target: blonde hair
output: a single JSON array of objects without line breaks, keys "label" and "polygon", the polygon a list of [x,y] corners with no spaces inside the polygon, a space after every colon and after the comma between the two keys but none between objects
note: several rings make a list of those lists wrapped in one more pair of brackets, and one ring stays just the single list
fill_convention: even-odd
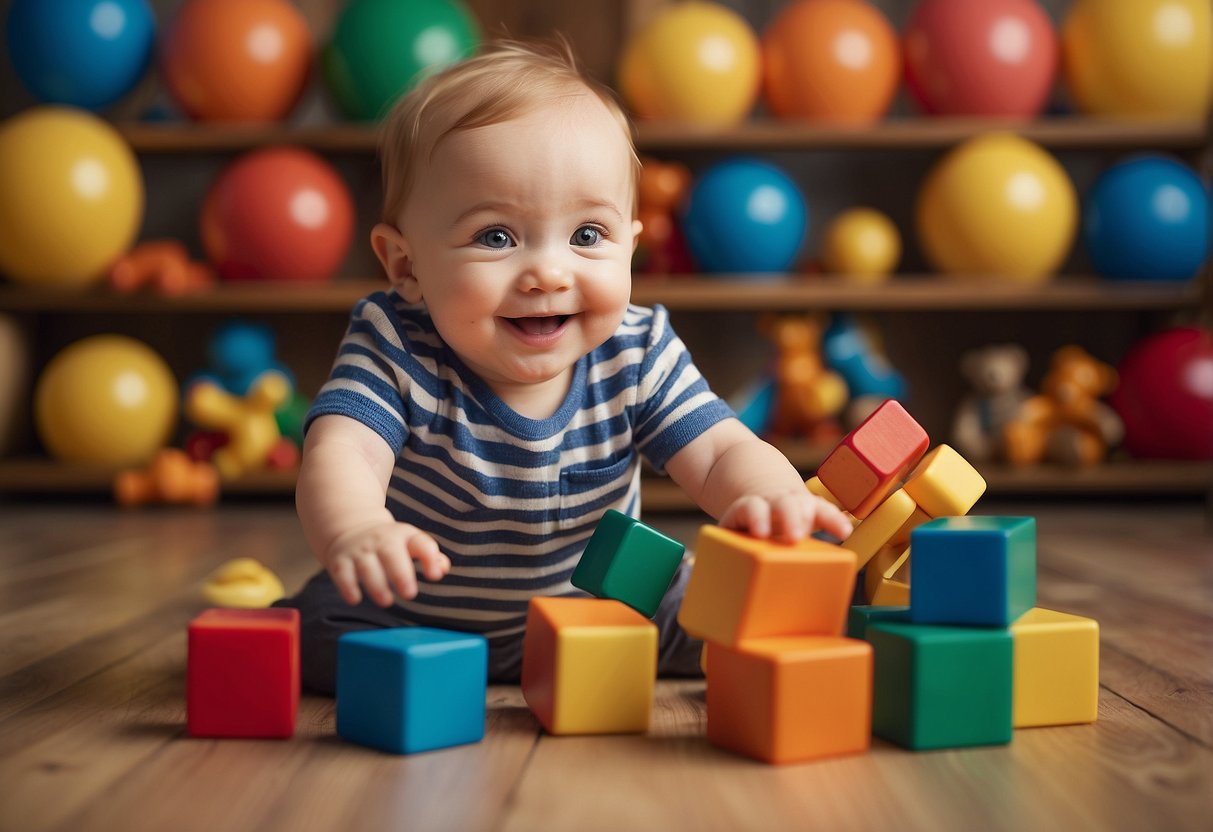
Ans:
[{"label": "blonde hair", "polygon": [[504,39],[487,45],[480,53],[427,78],[396,102],[383,124],[379,136],[379,152],[383,181],[383,221],[394,224],[415,180],[418,163],[429,158],[440,141],[453,132],[496,124],[515,118],[574,90],[592,92],[606,107],[627,139],[632,165],[631,192],[635,195],[640,170],[632,124],[609,88],[580,71],[568,42],[561,38],[553,42],[532,44]]}]

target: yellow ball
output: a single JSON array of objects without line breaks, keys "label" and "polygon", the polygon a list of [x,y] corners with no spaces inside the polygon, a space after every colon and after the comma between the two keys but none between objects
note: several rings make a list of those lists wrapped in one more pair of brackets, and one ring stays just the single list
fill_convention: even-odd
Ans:
[{"label": "yellow ball", "polygon": [[646,119],[668,119],[707,125],[729,125],[745,119],[753,107],[760,89],[761,65],[758,37],[743,17],[718,3],[692,0],[665,8],[626,43],[617,73],[622,96],[638,117]]},{"label": "yellow ball", "polygon": [[1089,114],[1165,118],[1205,118],[1213,101],[1213,7],[1208,0],[1076,0],[1062,26],[1063,67],[1067,84],[1078,108]]},{"label": "yellow ball", "polygon": [[842,275],[855,282],[871,283],[886,279],[896,267],[901,255],[902,243],[897,227],[887,215],[872,208],[854,208],[843,212],[830,222],[825,232],[823,251],[823,264],[827,272]]},{"label": "yellow ball", "polygon": [[919,240],[928,259],[942,272],[961,276],[992,275],[1023,282],[1041,282],[1055,272],[1069,252],[1076,230],[1078,211],[1075,189],[1064,168],[1044,149],[1025,139],[1008,133],[993,133],[971,139],[951,151],[931,169],[918,195],[916,217]]},{"label": "yellow ball", "polygon": [[109,264],[128,249],[139,229],[143,215],[144,185],[138,162],[124,139],[106,122],[82,110],[57,105],[31,108],[0,125],[0,272],[19,282],[61,285],[84,285],[100,280]]},{"label": "yellow ball", "polygon": [[178,386],[170,369],[156,352],[138,340],[119,335],[97,335],[78,341],[59,352],[42,372],[35,389],[35,420],[39,436],[51,455],[62,461],[118,468],[143,463],[167,443],[175,426],[178,409]]}]

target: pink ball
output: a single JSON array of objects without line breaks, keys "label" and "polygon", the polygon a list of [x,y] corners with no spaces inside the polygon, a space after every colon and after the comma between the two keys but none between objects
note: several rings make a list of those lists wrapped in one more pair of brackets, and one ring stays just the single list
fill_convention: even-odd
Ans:
[{"label": "pink ball", "polygon": [[1059,49],[1056,31],[1048,16],[1034,0],[923,0],[914,10],[903,33],[907,87],[923,111],[934,114],[1029,118],[1038,115],[1046,104],[1057,72]]},{"label": "pink ball", "polygon": [[1125,447],[1134,457],[1149,458],[1213,460],[1213,333],[1196,327],[1180,327],[1147,337],[1135,344],[1121,361],[1119,368],[1119,386],[1109,399],[1125,425]]}]

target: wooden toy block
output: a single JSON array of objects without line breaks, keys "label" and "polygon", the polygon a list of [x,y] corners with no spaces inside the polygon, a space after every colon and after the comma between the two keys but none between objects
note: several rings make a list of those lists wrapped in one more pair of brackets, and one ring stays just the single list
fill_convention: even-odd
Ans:
[{"label": "wooden toy block", "polygon": [[822,484],[819,476],[814,476],[806,481],[806,487],[812,494],[829,502],[837,507],[842,508],[840,501]]},{"label": "wooden toy block", "polygon": [[865,519],[856,524],[853,532],[841,545],[845,548],[855,552],[857,557],[857,568],[862,568],[870,561],[880,548],[889,543],[892,537],[898,533],[913,515],[917,507],[914,501],[904,489],[899,489],[890,495]]},{"label": "wooden toy block", "polygon": [[696,559],[678,616],[679,624],[694,637],[732,647],[744,639],[791,635],[841,635],[855,583],[855,553],[811,537],[792,544],[763,540],[715,526],[703,526],[696,542]]},{"label": "wooden toy block", "polygon": [[928,448],[929,436],[895,399],[883,403],[865,420],[842,440],[819,467],[817,475],[824,487],[837,497],[842,507],[861,520],[883,501],[920,459]]},{"label": "wooden toy block", "polygon": [[967,516],[937,518],[915,529],[911,536],[911,585],[913,589],[910,620],[919,623],[1006,627],[1034,606],[1036,601],[1036,522],[1032,517]]},{"label": "wooden toy block", "polygon": [[862,752],[869,748],[871,732],[872,650],[866,642],[840,637],[806,636],[747,640],[734,648],[708,643],[712,676],[707,689],[707,740],[719,747],[773,764],[782,764]]},{"label": "wooden toy block", "polygon": [[917,507],[911,515],[898,531],[893,534],[887,544],[897,547],[904,548],[909,545],[912,530],[934,518],[921,509],[921,507]]},{"label": "wooden toy block", "polygon": [[520,688],[528,705],[548,733],[556,735],[646,732],[650,723],[657,664],[658,630],[651,621],[618,601],[586,598],[534,597],[529,603]]},{"label": "wooden toy block", "polygon": [[1013,726],[1017,728],[1094,722],[1097,718],[1099,681],[1099,624],[1091,619],[1037,607],[1028,611],[1010,626],[1014,648]]},{"label": "wooden toy block", "polygon": [[881,621],[908,622],[908,606],[888,606],[854,605],[849,610],[846,634],[848,638],[866,640],[866,632],[869,625],[874,622]]},{"label": "wooden toy block", "polygon": [[293,609],[208,609],[196,616],[188,625],[187,670],[187,731],[193,737],[289,738],[294,734],[300,692],[299,613]]},{"label": "wooden toy block", "polygon": [[909,562],[911,549],[907,546],[897,546],[889,545],[881,548],[869,562],[864,574],[864,596],[870,606],[909,606],[910,587],[908,581]]},{"label": "wooden toy block", "polygon": [[481,741],[485,729],[488,641],[479,635],[418,626],[349,632],[337,639],[336,730],[341,737],[354,743],[397,754],[407,754]]},{"label": "wooden toy block", "polygon": [[932,517],[959,516],[967,514],[986,490],[986,483],[977,470],[950,446],[943,444],[931,451],[921,460],[904,483],[903,489],[925,513]]},{"label": "wooden toy block", "polygon": [[573,585],[601,598],[621,601],[650,618],[654,616],[678,568],[685,550],[684,545],[633,518],[609,508],[600,520],[571,578]]},{"label": "wooden toy block", "polygon": [[905,747],[918,750],[1008,743],[1012,736],[1012,696],[1013,650],[1010,630],[999,628],[968,628],[922,625],[889,621],[873,621],[867,628],[867,638],[874,650],[873,734]]}]

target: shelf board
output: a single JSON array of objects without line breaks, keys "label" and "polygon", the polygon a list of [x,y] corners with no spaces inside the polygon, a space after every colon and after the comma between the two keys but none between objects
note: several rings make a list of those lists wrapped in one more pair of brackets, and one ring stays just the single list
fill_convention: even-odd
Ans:
[{"label": "shelf board", "polygon": [[[1149,310],[1171,311],[1198,307],[1202,301],[1202,284],[1197,279],[1184,284],[1103,282],[1095,278],[1069,277],[1038,285],[1023,285],[976,278],[968,279],[905,275],[877,285],[857,285],[836,277],[779,278],[726,276],[709,278],[694,276],[663,277],[640,275],[633,280],[632,302],[647,306],[659,303],[674,311],[770,311],[816,309],[847,311],[920,310]],[[222,314],[347,313],[358,299],[388,286],[383,280],[360,279],[318,283],[278,282],[222,283],[208,289],[171,298],[148,291],[122,295],[103,286],[73,290],[7,285],[0,286],[0,312],[96,314],[129,313],[217,313]]]},{"label": "shelf board", "polygon": [[[107,494],[111,492],[115,472],[110,469],[61,463],[42,458],[0,459],[0,494],[31,495],[86,495]],[[237,496],[267,495],[272,496],[293,494],[296,470],[285,470],[253,472],[236,481],[222,484],[221,494]]]},{"label": "shelf board", "polygon": [[[1059,116],[1025,120],[936,117],[891,117],[871,125],[851,127],[755,118],[734,126],[706,127],[670,122],[638,121],[637,144],[640,152],[703,150],[732,152],[769,150],[862,149],[884,150],[945,148],[977,135],[995,131],[1011,131],[1049,147],[1120,150],[1147,147],[1156,149],[1197,150],[1209,141],[1209,127],[1201,120],[1157,121],[1108,119],[1079,116]],[[138,153],[225,153],[278,144],[295,144],[323,152],[372,153],[376,150],[376,125],[368,123],[345,123],[311,126],[279,124],[151,123],[127,122],[116,126]]]}]

